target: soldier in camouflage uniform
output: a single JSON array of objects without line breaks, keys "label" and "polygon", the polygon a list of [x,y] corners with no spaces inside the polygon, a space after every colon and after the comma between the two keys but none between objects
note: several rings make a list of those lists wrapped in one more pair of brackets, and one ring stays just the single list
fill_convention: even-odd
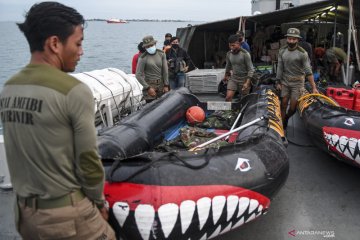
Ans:
[{"label": "soldier in camouflage uniform", "polygon": [[138,64],[136,70],[136,77],[138,81],[142,84],[144,97],[147,102],[149,102],[159,97],[164,93],[168,92],[169,90],[168,71],[168,67],[165,53],[161,50],[156,48],[156,40],[154,40],[153,36],[150,35],[143,38],[143,47],[147,50],[139,57]]},{"label": "soldier in camouflage uniform", "polygon": [[250,91],[251,85],[251,80],[253,76],[254,72],[254,68],[251,59],[250,54],[244,49],[240,46],[239,35],[231,35],[228,40],[229,44],[230,51],[226,54],[226,63],[224,81],[227,82],[227,86],[226,101],[231,102],[237,90],[243,96],[247,95]]},{"label": "soldier in camouflage uniform", "polygon": [[[289,28],[286,35],[287,39],[287,46],[282,47],[279,51],[278,59],[277,76],[278,82],[277,87],[281,92],[281,112],[284,129],[286,130],[288,119],[296,112],[297,102],[304,87],[305,78],[308,79],[311,85],[313,93],[319,93],[315,85],[314,79],[308,55],[306,51],[298,45],[298,42],[301,37],[299,29],[295,28]],[[288,112],[287,109],[290,100],[290,106]]]}]

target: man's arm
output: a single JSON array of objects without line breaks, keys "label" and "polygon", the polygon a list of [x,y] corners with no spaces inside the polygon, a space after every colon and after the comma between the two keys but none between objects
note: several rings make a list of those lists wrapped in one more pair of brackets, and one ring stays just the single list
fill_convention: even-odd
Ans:
[{"label": "man's arm", "polygon": [[168,73],[168,66],[166,56],[163,52],[162,55],[162,77],[164,84],[164,86],[169,86]]},{"label": "man's arm", "polygon": [[69,113],[69,117],[71,121],[71,125],[73,129],[74,143],[75,173],[85,195],[91,200],[97,204],[101,205],[104,201],[103,193],[104,179],[104,171],[98,152],[96,138],[96,131],[94,123],[95,119],[94,108],[94,98],[89,88],[85,84],[80,83],[69,92],[66,99]]},{"label": "man's arm", "polygon": [[230,59],[229,53],[230,55],[229,51],[226,55],[226,60],[225,73],[224,80],[227,81],[231,75],[232,65]]},{"label": "man's arm", "polygon": [[146,91],[149,87],[145,80],[145,76],[144,72],[146,59],[145,58],[140,56],[138,59],[138,62],[136,70],[136,77],[137,79],[143,87]]}]

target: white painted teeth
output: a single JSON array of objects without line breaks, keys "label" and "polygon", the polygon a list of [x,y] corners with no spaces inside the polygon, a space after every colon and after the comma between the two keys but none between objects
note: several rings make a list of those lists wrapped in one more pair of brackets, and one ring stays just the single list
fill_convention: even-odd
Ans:
[{"label": "white painted teeth", "polygon": [[221,226],[219,225],[215,231],[214,230],[213,234],[210,235],[208,239],[210,239],[214,238],[219,235],[221,230]]},{"label": "white painted teeth", "polygon": [[253,199],[250,200],[249,213],[251,213],[258,207],[259,203],[257,200]]},{"label": "white painted teeth", "polygon": [[234,225],[233,225],[232,229],[238,228],[239,227],[244,224],[244,217],[243,217]]},{"label": "white painted teeth", "polygon": [[345,152],[344,151],[348,142],[348,138],[345,136],[341,136],[339,139],[339,145],[341,152]]},{"label": "white painted teeth", "polygon": [[339,139],[339,136],[335,134],[334,135],[333,134],[331,138],[332,146],[335,146],[337,143]]},{"label": "white painted teeth", "polygon": [[256,214],[254,212],[246,221],[245,223],[247,223],[255,219],[256,218]]},{"label": "white painted teeth", "polygon": [[207,197],[206,197],[199,199],[197,202],[197,209],[199,218],[199,222],[200,226],[199,227],[201,231],[208,218],[210,211],[211,203],[211,199]]},{"label": "white painted teeth", "polygon": [[172,231],[174,227],[178,216],[179,208],[177,204],[171,203],[167,203],[169,204],[162,205],[158,210],[159,217],[165,237],[166,238],[169,236]]},{"label": "white painted teeth", "polygon": [[227,221],[229,221],[233,216],[238,205],[239,201],[239,197],[234,195],[231,195],[227,197]]},{"label": "white painted teeth", "polygon": [[194,201],[190,200],[185,200],[187,201],[183,201],[180,206],[180,213],[181,223],[182,233],[184,234],[190,225],[195,211],[196,204]]},{"label": "white painted teeth", "polygon": [[246,197],[241,197],[239,200],[239,205],[237,217],[238,218],[243,215],[247,208],[248,208],[250,201],[250,199]]},{"label": "white painted teeth", "polygon": [[122,228],[124,224],[127,217],[128,217],[130,209],[128,203],[126,202],[116,202],[113,206],[113,210],[115,218],[116,218],[119,223]]},{"label": "white painted teeth", "polygon": [[223,196],[217,196],[212,199],[212,206],[213,222],[215,226],[219,220],[224,208],[226,202],[226,198]]},{"label": "white painted teeth", "polygon": [[153,207],[154,206],[139,204],[135,210],[135,220],[140,234],[144,240],[148,240],[150,236],[151,230],[155,217],[155,211]]},{"label": "white painted teeth", "polygon": [[[183,201],[179,206],[174,203],[170,203],[160,206],[157,212],[158,217],[161,224],[161,228],[165,238],[169,238],[178,220],[180,214],[181,230],[183,235],[189,228],[192,222],[195,212],[197,212],[199,223],[198,230],[201,231],[209,219],[211,211],[212,215],[212,223],[216,228],[215,232],[205,233],[201,239],[210,239],[240,226],[247,222],[251,221],[262,214],[263,209],[263,205],[259,204],[258,200],[245,197],[239,197],[235,195],[231,195],[227,197],[223,196],[216,196],[212,198],[206,197],[200,199],[196,202],[189,200]],[[148,240],[155,228],[156,219],[155,208],[151,205],[145,204],[141,204],[136,207],[134,215],[138,230],[143,240]],[[113,206],[113,212],[120,226],[123,228],[130,213],[130,208],[128,202],[116,202]],[[223,222],[219,224],[219,220],[226,210],[227,227],[221,228],[226,225]],[[233,222],[236,209],[239,209],[236,218],[238,222]],[[245,220],[244,214],[249,217]]]},{"label": "white painted teeth", "polygon": [[337,151],[344,154],[344,155],[350,159],[354,160],[358,163],[360,164],[360,139],[353,138],[349,138],[345,136],[339,136],[336,134],[331,135],[333,134],[324,133],[324,137],[327,142],[330,146],[335,147]]}]

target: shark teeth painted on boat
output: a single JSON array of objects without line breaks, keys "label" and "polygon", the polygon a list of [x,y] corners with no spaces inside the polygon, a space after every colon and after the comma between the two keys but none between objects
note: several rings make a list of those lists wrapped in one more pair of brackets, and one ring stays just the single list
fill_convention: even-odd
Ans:
[{"label": "shark teeth painted on boat", "polygon": [[[183,236],[190,227],[193,231],[194,227],[198,229],[198,234],[203,229],[212,229],[205,233],[203,231],[197,239],[210,239],[227,232],[257,218],[265,212],[264,206],[260,204],[258,200],[245,197],[240,197],[232,195],[226,197],[220,195],[212,198],[204,197],[195,202],[191,200],[185,200],[179,205],[172,203],[168,203],[160,206],[156,214],[154,207],[146,204],[139,204],[135,209],[134,213],[135,220],[139,233],[144,240],[149,240],[158,216],[158,220],[161,225],[161,229],[156,229],[161,231],[167,239],[174,229],[177,221],[180,220],[181,228],[181,232]],[[113,206],[113,212],[116,219],[122,228],[126,224],[126,220],[129,216],[129,205],[125,202],[116,202]],[[194,219],[195,215],[197,219]]]},{"label": "shark teeth painted on boat", "polygon": [[338,154],[340,154],[353,161],[355,161],[355,163],[360,164],[360,139],[354,137],[348,136],[343,136],[329,132],[329,133],[324,130],[324,138],[328,145],[331,150]]}]

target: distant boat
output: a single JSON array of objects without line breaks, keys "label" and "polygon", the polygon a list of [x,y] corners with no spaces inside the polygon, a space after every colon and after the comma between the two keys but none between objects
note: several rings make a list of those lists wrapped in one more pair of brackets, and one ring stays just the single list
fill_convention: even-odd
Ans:
[{"label": "distant boat", "polygon": [[123,20],[115,18],[110,18],[112,19],[108,19],[107,22],[108,23],[129,23],[125,20]]}]

